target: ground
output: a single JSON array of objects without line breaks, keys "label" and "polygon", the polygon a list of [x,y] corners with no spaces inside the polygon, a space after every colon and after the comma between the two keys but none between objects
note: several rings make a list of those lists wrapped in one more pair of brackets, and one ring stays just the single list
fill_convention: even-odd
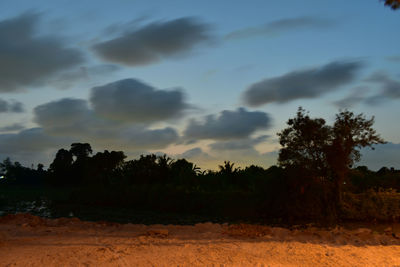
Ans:
[{"label": "ground", "polygon": [[285,229],[285,228],[254,225],[235,225],[204,223],[192,226],[120,224],[105,222],[83,222],[76,218],[45,219],[27,214],[19,214],[0,217],[0,266],[219,266],[365,266],[400,266],[400,225],[394,225],[390,227],[370,229],[366,228],[345,229],[338,227],[331,229],[323,229],[314,227]]}]

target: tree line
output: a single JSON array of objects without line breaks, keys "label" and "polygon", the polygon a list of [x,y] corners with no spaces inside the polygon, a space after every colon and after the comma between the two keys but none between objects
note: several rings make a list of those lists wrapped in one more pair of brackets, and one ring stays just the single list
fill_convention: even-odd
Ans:
[{"label": "tree line", "polygon": [[216,171],[202,171],[195,164],[184,159],[174,160],[165,155],[142,155],[139,159],[127,160],[123,151],[105,151],[94,154],[89,143],[73,143],[69,149],[60,149],[46,171],[40,163],[36,168],[29,168],[7,159],[0,163],[0,172],[5,178],[0,180],[2,186],[20,185],[35,187],[61,188],[68,191],[68,197],[57,204],[68,205],[144,209],[160,212],[191,213],[213,216],[283,222],[313,221],[364,220],[374,219],[391,220],[400,218],[400,171],[392,168],[383,167],[378,171],[371,171],[365,166],[355,167],[355,163],[361,158],[360,148],[385,143],[373,128],[374,118],[367,118],[362,114],[357,115],[347,110],[337,114],[334,124],[330,126],[321,118],[311,118],[304,109],[300,108],[295,117],[287,120],[287,127],[278,134],[281,146],[277,166],[272,166],[266,169],[255,165],[239,168],[229,161],[225,161]]}]

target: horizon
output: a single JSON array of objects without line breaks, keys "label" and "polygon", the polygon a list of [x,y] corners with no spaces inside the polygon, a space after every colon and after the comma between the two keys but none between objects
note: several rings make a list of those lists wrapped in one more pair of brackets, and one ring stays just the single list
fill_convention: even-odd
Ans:
[{"label": "horizon", "polygon": [[375,129],[389,143],[376,146],[375,150],[363,150],[363,156],[358,165],[365,165],[374,171],[384,166],[400,169],[400,126],[398,122],[400,91],[400,54],[398,47],[400,36],[393,34],[393,27],[400,24],[400,13],[392,10],[379,1],[339,1],[324,3],[314,0],[285,2],[279,1],[256,1],[252,3],[211,2],[191,3],[184,1],[171,1],[167,6],[158,1],[88,1],[72,4],[68,1],[7,1],[0,2],[0,161],[8,157],[25,165],[43,163],[47,168],[59,148],[68,148],[74,142],[91,143],[94,153],[105,149],[124,151],[130,160],[142,154],[166,154],[172,158],[185,158],[204,169],[215,169],[226,160],[242,167],[254,164],[266,168],[276,164],[277,154],[280,147],[276,133],[285,128],[288,119],[294,117],[300,105],[310,112],[310,117],[323,117],[330,125],[341,108],[375,117]]}]

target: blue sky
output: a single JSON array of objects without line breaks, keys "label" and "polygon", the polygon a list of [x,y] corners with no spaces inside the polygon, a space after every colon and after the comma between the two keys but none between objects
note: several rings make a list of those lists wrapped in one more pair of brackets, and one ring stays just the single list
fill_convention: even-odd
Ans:
[{"label": "blue sky", "polygon": [[400,168],[400,125],[398,121],[400,93],[400,35],[395,33],[400,21],[400,13],[391,10],[377,0],[339,1],[167,1],[12,1],[2,0],[0,6],[0,158],[10,157],[26,164],[43,162],[47,166],[57,150],[62,147],[68,148],[71,142],[89,142],[97,152],[106,149],[124,150],[131,158],[146,153],[167,153],[172,157],[187,157],[203,168],[214,168],[225,160],[230,160],[240,165],[257,164],[266,167],[276,163],[276,157],[279,146],[276,133],[283,129],[288,118],[293,117],[298,107],[303,106],[314,117],[324,117],[331,123],[335,113],[344,108],[375,117],[375,128],[389,144],[380,146],[376,153],[366,152],[362,163],[377,169],[385,158],[386,166]]}]

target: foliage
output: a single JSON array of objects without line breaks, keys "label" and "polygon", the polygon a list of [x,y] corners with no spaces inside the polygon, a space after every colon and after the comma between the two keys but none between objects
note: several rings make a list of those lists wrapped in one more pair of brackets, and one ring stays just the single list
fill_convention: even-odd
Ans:
[{"label": "foliage", "polygon": [[400,0],[385,0],[385,6],[389,6],[390,7],[394,10],[399,9],[400,7]]},{"label": "foliage", "polygon": [[325,176],[328,168],[325,149],[329,144],[331,137],[331,128],[325,125],[325,120],[320,118],[312,119],[306,114],[304,109],[300,107],[295,118],[287,120],[288,127],[278,134],[282,148],[280,148],[278,162],[283,167],[295,166],[300,168],[300,166],[314,176]]},{"label": "foliage", "polygon": [[[227,161],[220,165],[218,171],[200,171],[199,167],[185,159],[173,160],[167,156],[145,155],[133,160],[126,160],[123,151],[109,151],[99,152],[93,155],[89,144],[81,143],[74,143],[69,150],[60,148],[48,170],[44,170],[41,164],[35,169],[25,167],[8,159],[0,163],[0,172],[6,177],[0,181],[0,208],[7,211],[14,202],[17,208],[21,202],[49,203],[53,216],[66,216],[72,211],[76,215],[86,219],[101,218],[117,218],[124,221],[139,220],[137,213],[166,214],[174,214],[175,221],[181,218],[202,218],[221,222],[241,220],[258,222],[283,223],[299,223],[316,222],[329,223],[339,219],[350,220],[399,220],[400,171],[384,167],[375,173],[364,166],[353,168],[348,167],[345,184],[342,184],[343,197],[342,206],[335,205],[335,179],[330,158],[334,144],[342,150],[349,147],[345,164],[353,164],[357,159],[357,153],[354,149],[377,142],[376,133],[368,128],[372,126],[373,121],[345,112],[338,115],[338,126],[327,126],[323,119],[312,119],[300,108],[297,116],[291,120],[289,129],[284,129],[282,142],[288,149],[281,156],[281,166],[272,166],[267,169],[253,165],[241,169],[236,167],[234,163]],[[98,210],[107,210],[116,215],[106,215]],[[347,123],[358,127],[344,127]],[[294,155],[298,158],[292,159],[287,155]],[[123,211],[132,210],[122,216]],[[321,140],[314,140],[317,136]],[[349,128],[354,130],[349,133]]]},{"label": "foliage", "polygon": [[360,149],[364,147],[370,147],[375,144],[385,143],[372,127],[375,118],[366,119],[363,114],[356,115],[351,112],[346,110],[338,113],[333,126],[329,126],[325,124],[325,120],[321,118],[312,118],[300,107],[295,118],[287,120],[288,127],[278,134],[282,147],[279,153],[278,161],[281,166],[291,171],[295,170],[297,176],[297,180],[300,180],[299,186],[304,188],[307,184],[315,184],[322,183],[320,190],[327,193],[334,189],[335,202],[339,207],[341,203],[342,186],[345,181],[351,167],[356,162],[360,160]]},{"label": "foliage", "polygon": [[361,193],[355,194],[350,192],[346,192],[343,197],[342,214],[343,219],[359,221],[384,221],[395,222],[400,220],[400,194],[396,190],[390,189],[380,189],[377,191],[371,189]]}]

